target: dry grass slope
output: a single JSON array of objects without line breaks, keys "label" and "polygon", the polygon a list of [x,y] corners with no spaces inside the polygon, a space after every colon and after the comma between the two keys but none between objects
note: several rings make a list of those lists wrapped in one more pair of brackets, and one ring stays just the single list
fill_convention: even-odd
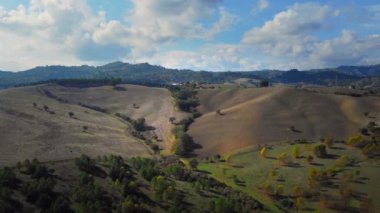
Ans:
[{"label": "dry grass slope", "polygon": [[[245,89],[233,88],[211,89],[199,90],[200,105],[199,109],[204,115],[198,119],[191,125],[189,133],[197,143],[204,147],[196,152],[200,157],[226,153],[246,147],[259,144],[273,143],[303,138],[308,139],[318,139],[322,137],[331,137],[337,139],[344,139],[350,135],[358,133],[359,128],[363,127],[370,121],[380,121],[380,97],[357,97],[329,94],[323,94],[287,87],[273,87],[269,88],[249,88]],[[370,112],[374,118],[365,117],[363,112]],[[216,109],[221,109],[222,115],[215,113]],[[295,127],[294,131],[289,130],[290,125]]]},{"label": "dry grass slope", "polygon": [[[156,133],[165,141],[172,128],[167,116],[176,116],[177,114],[172,103],[170,92],[164,89],[125,85],[128,91],[116,91],[110,86],[91,88],[69,88],[52,85],[42,85],[37,86],[0,90],[0,165],[12,165],[16,162],[26,159],[38,158],[43,161],[71,159],[83,153],[93,156],[108,154],[117,154],[125,157],[150,155],[150,151],[143,142],[133,137],[129,124],[113,115],[116,111],[135,118],[145,117],[148,124],[156,127]],[[103,113],[79,106],[78,102],[102,107],[108,109],[109,113]],[[43,89],[48,91],[61,98],[69,100],[69,103],[62,103],[45,95]],[[70,117],[68,112],[73,112],[74,116]],[[134,108],[133,104],[139,105],[138,109]],[[83,126],[88,126],[87,130],[83,131]],[[32,106],[34,101],[38,107]],[[48,110],[43,109],[46,104]]]}]

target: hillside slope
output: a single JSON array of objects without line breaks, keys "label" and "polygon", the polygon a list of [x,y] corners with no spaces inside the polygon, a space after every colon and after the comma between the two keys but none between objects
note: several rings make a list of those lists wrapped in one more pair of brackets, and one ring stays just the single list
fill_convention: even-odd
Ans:
[{"label": "hillside slope", "polygon": [[[38,86],[9,89],[0,91],[0,165],[11,165],[18,161],[26,159],[38,158],[43,161],[71,159],[83,153],[93,156],[108,154],[116,154],[126,157],[151,155],[150,151],[144,143],[131,135],[132,128],[129,123],[115,116],[113,112],[119,112],[134,118],[145,117],[148,124],[155,127],[157,135],[166,141],[171,128],[167,116],[176,116],[176,112],[172,103],[170,92],[162,89],[126,85],[128,91],[117,91],[108,86],[92,88],[72,88],[53,85],[38,85]],[[106,114],[78,105],[78,102],[110,109]],[[48,91],[58,97],[69,100],[67,104],[47,96],[45,91]],[[132,103],[139,105],[139,109],[133,109]],[[70,117],[68,112],[73,112],[74,116]],[[88,126],[87,130],[83,130],[83,126]],[[49,109],[44,109],[45,104]],[[32,104],[36,102],[36,107]]]},{"label": "hillside slope", "polygon": [[[199,90],[199,97],[201,104],[198,109],[204,114],[190,126],[189,133],[203,148],[197,151],[198,156],[207,156],[229,152],[252,145],[272,143],[303,138],[308,139],[318,139],[322,137],[331,137],[335,139],[343,139],[358,132],[359,128],[363,127],[370,121],[380,121],[380,97],[363,97],[357,98],[343,95],[323,94],[287,87],[272,87],[270,88],[251,88],[245,89],[231,88]],[[372,118],[365,117],[363,112],[370,112]],[[217,108],[221,110],[222,116],[216,113]],[[294,132],[288,129],[294,125]]]},{"label": "hillside slope", "polygon": [[108,86],[85,88],[79,88],[58,86],[54,85],[55,86],[47,86],[46,89],[53,93],[53,94],[70,102],[75,103],[81,102],[81,103],[100,107],[106,109],[110,115],[111,114],[119,113],[123,115],[128,116],[134,119],[142,118],[146,119],[147,124],[155,128],[155,133],[160,141],[168,141],[171,134],[172,125],[169,120],[170,117],[175,117],[179,120],[185,117],[185,113],[178,112],[175,108],[171,94],[167,89],[133,85],[119,85],[127,90],[125,91],[115,91],[112,86]]}]

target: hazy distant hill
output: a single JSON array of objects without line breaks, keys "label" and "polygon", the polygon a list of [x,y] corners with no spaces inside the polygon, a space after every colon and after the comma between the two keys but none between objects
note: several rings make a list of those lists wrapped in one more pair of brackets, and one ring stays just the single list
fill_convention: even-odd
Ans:
[{"label": "hazy distant hill", "polygon": [[43,66],[24,71],[16,72],[8,72],[0,71],[0,88],[10,87],[19,85],[35,83],[55,79],[62,79],[85,78],[93,79],[112,78],[120,78],[124,81],[130,83],[155,84],[167,84],[193,81],[211,83],[222,83],[235,80],[240,78],[261,79],[267,79],[276,83],[303,83],[327,85],[328,84],[333,84],[337,81],[340,83],[344,83],[356,81],[366,77],[380,76],[380,65],[366,66],[342,66],[337,68],[333,68],[303,71],[294,70],[286,71],[273,70],[251,71],[227,72],[196,71],[188,70],[169,69],[161,66],[151,65],[147,63],[133,64],[119,62],[115,62],[98,67],[85,65],[81,66]]}]

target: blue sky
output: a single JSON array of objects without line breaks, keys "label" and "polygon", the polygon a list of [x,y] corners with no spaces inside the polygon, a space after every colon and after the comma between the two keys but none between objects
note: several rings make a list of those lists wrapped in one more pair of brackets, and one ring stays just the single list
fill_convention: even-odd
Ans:
[{"label": "blue sky", "polygon": [[380,63],[380,2],[373,0],[360,1],[338,0],[330,1],[248,0],[93,0],[1,0],[0,6],[0,70],[18,71],[41,65],[79,65],[83,64],[100,65],[114,61],[121,61],[133,63],[147,62],[172,68],[219,71],[221,70],[304,69],[331,67],[342,65],[367,65]]}]

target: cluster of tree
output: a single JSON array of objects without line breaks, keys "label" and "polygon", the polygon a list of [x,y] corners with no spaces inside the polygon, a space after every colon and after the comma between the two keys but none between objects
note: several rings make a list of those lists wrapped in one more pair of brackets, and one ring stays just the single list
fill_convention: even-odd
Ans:
[{"label": "cluster of tree", "polygon": [[0,169],[0,186],[5,187],[14,188],[18,187],[17,186],[18,181],[15,174],[12,169],[8,167],[3,167],[5,168]]},{"label": "cluster of tree", "polygon": [[[75,189],[72,198],[72,200],[78,204],[75,210],[78,212],[108,212],[112,209],[117,212],[146,212],[144,205],[146,201],[145,197],[141,195],[138,189],[139,186],[129,165],[124,161],[123,157],[111,155],[110,157],[105,156],[104,158],[99,160],[99,161],[103,162],[103,165],[109,168],[108,175],[112,182],[112,187],[116,189],[120,192],[121,198],[116,199],[100,186],[94,182],[94,176],[86,172],[82,173],[78,185]],[[90,159],[94,162],[96,161]]]},{"label": "cluster of tree", "polygon": [[87,173],[82,173],[77,185],[73,191],[72,198],[73,202],[78,203],[74,210],[77,212],[104,212],[110,209],[110,205],[113,202],[107,202],[106,195],[105,191],[98,185],[94,183],[94,179],[92,175]]},{"label": "cluster of tree", "polygon": [[25,174],[31,175],[31,177],[36,179],[49,177],[49,172],[47,167],[39,162],[36,158],[31,161],[27,159],[22,163],[17,163],[17,167],[20,171],[21,172]]},{"label": "cluster of tree", "polygon": [[122,86],[118,86],[117,85],[113,86],[113,89],[117,91],[127,91],[127,88]]},{"label": "cluster of tree", "polygon": [[43,89],[44,94],[48,97],[58,101],[62,103],[68,103],[68,100],[62,98],[57,96],[51,92],[45,89]]},{"label": "cluster of tree", "polygon": [[185,84],[187,85],[177,86],[173,86],[169,87],[169,89],[172,93],[172,94],[176,101],[177,105],[178,106],[180,110],[187,112],[192,112],[190,113],[196,112],[196,108],[199,104],[199,101],[197,97],[196,98],[197,92],[195,89],[195,85],[193,84]]},{"label": "cluster of tree", "polygon": [[108,111],[107,109],[97,106],[87,104],[79,102],[78,101],[78,105],[92,110],[104,113],[107,113]]},{"label": "cluster of tree", "polygon": [[198,148],[198,145],[194,143],[192,138],[186,133],[186,126],[184,125],[178,124],[180,125],[176,125],[172,131],[173,134],[175,138],[174,145],[173,143],[172,149],[175,154],[181,156],[185,156],[192,152],[195,148]]},{"label": "cluster of tree", "polygon": [[99,169],[96,165],[95,161],[88,156],[84,154],[81,155],[81,156],[75,159],[75,165],[82,171],[93,174],[97,172]]},{"label": "cluster of tree", "polygon": [[42,82],[38,82],[41,84],[42,83],[54,83],[62,86],[69,87],[75,87],[82,88],[91,87],[95,87],[108,85],[117,86],[115,85],[123,83],[122,79],[118,78],[72,78],[68,79],[55,79]]},{"label": "cluster of tree", "polygon": [[141,132],[146,130],[147,128],[145,121],[145,118],[140,118],[136,120],[132,120],[131,125],[132,123],[133,128],[137,131]]},{"label": "cluster of tree", "polygon": [[115,117],[116,116],[130,123],[136,131],[145,131],[149,129],[147,125],[146,126],[146,122],[145,118],[139,118],[135,120],[129,116],[123,115],[120,113],[115,113]]},{"label": "cluster of tree", "polygon": [[[202,173],[195,172],[186,168],[183,163],[178,160],[170,158],[164,158],[161,163],[161,167],[165,167],[162,175],[167,179],[171,177],[177,180],[189,182],[193,185],[197,193],[203,196],[204,195],[211,192],[211,191],[216,192],[223,197],[216,199],[212,200],[209,204],[208,211],[213,212],[250,212],[256,210],[263,210],[262,204],[245,194],[238,191],[234,190],[226,185]],[[228,203],[223,204],[221,203],[228,200]],[[180,203],[176,205],[181,206]]]},{"label": "cluster of tree", "polygon": [[70,201],[63,196],[55,192],[54,189],[56,182],[52,175],[50,175],[49,170],[46,166],[39,162],[39,161],[35,159],[31,161],[26,160],[22,163],[18,163],[17,167],[20,171],[22,173],[29,175],[32,179],[31,181],[22,183],[20,189],[27,201],[34,204],[41,209],[48,212],[71,212],[70,207]]},{"label": "cluster of tree", "polygon": [[147,158],[135,157],[130,159],[130,161],[133,168],[137,170],[142,177],[149,181],[151,181],[153,177],[157,176],[157,175],[161,174],[161,173],[160,169],[155,160]]},{"label": "cluster of tree", "polygon": [[[75,160],[76,167],[82,171],[64,192],[54,190],[58,182],[61,186],[63,180],[48,173],[49,169],[43,164],[35,160],[18,164],[19,171],[31,177],[26,179],[22,176],[23,181],[18,181],[12,168],[5,168],[0,170],[0,212],[12,212],[16,209],[7,201],[13,192],[8,187],[21,182],[21,186],[16,188],[25,195],[27,201],[44,212],[147,212],[159,202],[159,206],[170,212],[179,212],[188,211],[189,194],[182,192],[181,185],[185,182],[193,185],[198,195],[210,198],[212,194],[218,194],[217,198],[210,201],[209,207],[203,206],[207,211],[216,212],[246,212],[263,209],[263,205],[249,196],[233,189],[205,174],[189,169],[175,156],[160,158],[160,160],[140,157],[132,158],[126,161],[121,156],[113,156],[99,157],[97,161],[84,155]],[[99,178],[92,174],[95,168],[107,170],[107,177]],[[46,174],[32,177],[40,167],[45,167]],[[137,173],[146,180],[136,178]],[[192,165],[196,166],[197,162],[192,160]],[[144,186],[144,193],[139,190]],[[154,193],[146,194],[146,190]],[[110,188],[106,185],[111,181]],[[154,203],[150,198],[153,194]],[[179,185],[177,181],[184,181]],[[21,207],[16,211],[23,211]],[[105,182],[106,178],[110,180]]]}]

